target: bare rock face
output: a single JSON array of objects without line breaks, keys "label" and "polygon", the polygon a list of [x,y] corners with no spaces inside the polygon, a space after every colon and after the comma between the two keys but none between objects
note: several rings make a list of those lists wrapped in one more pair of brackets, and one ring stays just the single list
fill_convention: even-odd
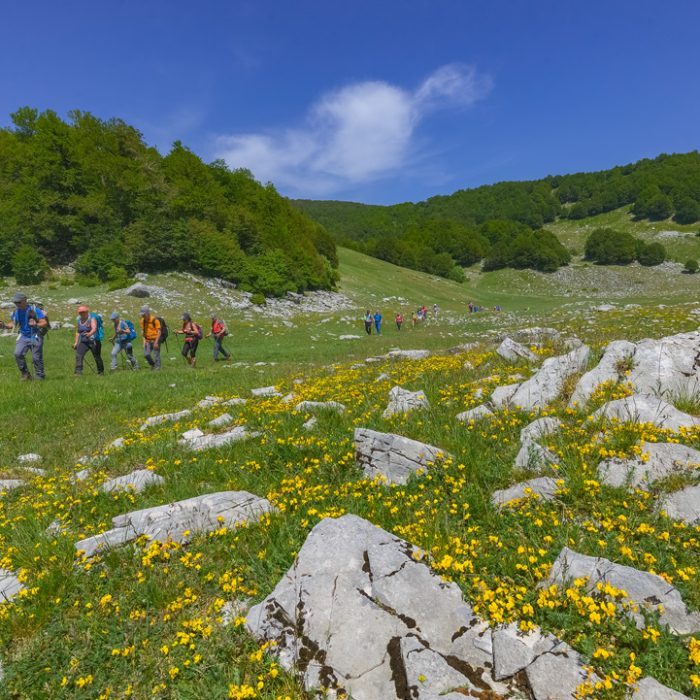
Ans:
[{"label": "bare rock face", "polygon": [[240,441],[249,439],[258,435],[260,433],[252,432],[248,432],[246,426],[236,426],[231,430],[223,433],[213,434],[204,434],[200,431],[196,429],[184,434],[178,442],[191,450],[198,451],[216,448]]},{"label": "bare rock face", "polygon": [[197,408],[202,409],[208,409],[222,402],[224,398],[217,396],[207,396],[196,404]]},{"label": "bare rock face", "polygon": [[388,483],[394,483],[403,484],[407,483],[409,476],[419,470],[425,471],[433,464],[440,459],[446,457],[448,453],[440,448],[422,443],[399,435],[378,432],[362,428],[357,428],[354,434],[357,459],[363,470],[366,477],[372,479],[382,475]]},{"label": "bare rock face", "polygon": [[611,419],[616,419],[622,422],[651,423],[659,427],[676,431],[684,427],[692,427],[700,424],[700,420],[688,414],[684,413],[662,400],[651,394],[633,394],[632,396],[608,402],[592,414],[591,418],[596,419],[604,418]]},{"label": "bare rock face", "polygon": [[562,643],[556,638],[549,634],[544,634],[538,629],[525,634],[520,631],[516,623],[512,623],[506,626],[497,628],[492,631],[493,673],[495,680],[501,680],[513,676],[531,664],[541,654],[553,651]]},{"label": "bare rock face", "polygon": [[325,519],[314,527],[300,551],[295,562],[268,597],[249,611],[246,627],[261,642],[275,641],[273,651],[283,668],[297,671],[307,689],[345,689],[355,700],[458,699],[471,691],[490,691],[506,695],[508,687],[493,680],[489,669],[492,662],[490,631],[486,624],[478,620],[455,584],[444,582],[426,566],[412,559],[412,546],[355,515],[346,515],[337,519]]},{"label": "bare rock face", "polygon": [[534,361],[538,358],[533,352],[526,347],[506,336],[495,352],[509,362],[515,362],[521,359],[529,361]]},{"label": "bare rock face", "polygon": [[143,298],[150,297],[153,290],[148,286],[141,283],[137,283],[124,290],[125,295],[134,297],[139,298]]},{"label": "bare rock face", "polygon": [[8,492],[23,485],[24,481],[17,479],[0,479],[0,498]]},{"label": "bare rock face", "polygon": [[340,413],[344,413],[346,409],[345,405],[336,401],[326,401],[322,402],[318,401],[307,401],[302,401],[295,406],[295,411],[302,412],[313,412],[318,410],[322,411],[326,411],[328,410]]},{"label": "bare rock face", "polygon": [[601,679],[594,674],[590,675],[585,669],[580,655],[563,642],[553,653],[547,653],[540,656],[525,670],[535,700],[574,700],[577,696],[577,688],[586,681],[597,682]]},{"label": "bare rock face", "polygon": [[636,350],[636,345],[624,340],[610,342],[605,350],[604,354],[597,366],[582,376],[577,385],[569,402],[569,407],[586,404],[589,400],[598,386],[609,381],[619,382],[620,376],[620,368],[622,364],[631,360]]},{"label": "bare rock face", "polygon": [[493,416],[495,414],[486,405],[482,404],[459,414],[456,417],[457,420],[467,423]]},{"label": "bare rock face", "polygon": [[170,540],[178,542],[186,542],[194,534],[211,531],[224,527],[230,527],[257,520],[264,514],[271,511],[272,507],[267,500],[245,491],[228,491],[204,495],[177,502],[120,515],[112,519],[113,529],[78,542],[75,546],[77,551],[84,552],[84,556],[91,557],[102,549],[114,547],[131,541],[142,535],[146,535],[151,539],[163,542]]},{"label": "bare rock face", "polygon": [[496,387],[491,396],[491,404],[496,408],[503,408],[509,405],[511,399],[521,385],[515,382],[514,384],[504,385]]},{"label": "bare rock face", "polygon": [[529,440],[523,443],[515,459],[514,466],[519,469],[535,471],[549,464],[556,464],[559,460],[556,454],[547,448],[542,446],[536,442]]},{"label": "bare rock face", "polygon": [[140,493],[151,485],[160,485],[165,483],[165,479],[158,475],[147,469],[139,469],[123,476],[107,480],[100,485],[100,490],[106,493],[121,491],[132,491],[136,493]]},{"label": "bare rock face", "polygon": [[529,441],[533,441],[554,433],[558,431],[562,426],[562,422],[558,418],[551,416],[547,416],[535,420],[523,428],[520,435],[523,444]]},{"label": "bare rock face", "polygon": [[542,409],[557,398],[563,389],[566,381],[569,377],[583,370],[587,363],[590,351],[587,346],[583,345],[566,354],[545,360],[540,370],[529,379],[521,384],[509,400],[510,405],[517,406],[525,410]]},{"label": "bare rock face", "polygon": [[635,688],[632,697],[636,700],[691,700],[687,696],[677,691],[671,689],[663,685],[651,677],[645,677],[638,682]]},{"label": "bare rock face", "polygon": [[192,414],[191,411],[186,409],[182,411],[152,416],[146,419],[139,428],[141,432],[152,426],[161,424],[165,422],[172,422],[180,420]]},{"label": "bare rock face", "polygon": [[10,601],[22,591],[25,587],[18,579],[13,572],[0,568],[0,604]]},{"label": "bare rock face", "polygon": [[[546,585],[554,584],[563,585],[569,580],[577,578],[587,578],[586,589],[593,590],[598,582],[609,583],[616,588],[626,591],[629,599],[640,607],[651,611],[660,610],[659,619],[661,623],[667,625],[673,634],[690,634],[700,630],[700,612],[689,612],[678,590],[658,575],[614,563],[606,559],[583,555],[565,547],[554,562]],[[634,615],[638,625],[643,626],[644,622],[641,615]]]},{"label": "bare rock face", "polygon": [[683,521],[689,524],[695,524],[700,522],[700,484],[696,485],[690,486],[668,495],[661,500],[658,505],[659,509],[665,512],[670,518]]},{"label": "bare rock face", "polygon": [[382,414],[384,418],[388,418],[396,414],[405,413],[415,410],[429,407],[429,403],[424,392],[419,390],[414,392],[406,390],[399,386],[394,386],[389,393],[389,402],[386,409]]},{"label": "bare rock face", "polygon": [[17,457],[17,461],[22,464],[38,463],[42,461],[42,456],[38,454],[34,453],[30,453],[28,454],[24,454]]},{"label": "bare rock face", "polygon": [[700,451],[675,443],[659,443],[641,442],[642,457],[627,459],[614,458],[601,462],[598,467],[598,471],[601,481],[607,485],[617,487],[627,484],[632,488],[639,488],[647,490],[650,484],[657,480],[693,469],[700,464]]},{"label": "bare rock face", "polygon": [[554,496],[558,488],[556,479],[549,477],[541,477],[516,484],[509,488],[495,491],[491,497],[492,503],[497,506],[504,505],[514,500],[525,498],[533,494],[537,495],[543,500],[551,500]]},{"label": "bare rock face", "polygon": [[404,350],[396,349],[398,350],[393,350],[387,353],[386,357],[390,359],[397,359],[418,360],[425,359],[431,355],[430,350]]},{"label": "bare rock face", "polygon": [[252,396],[257,397],[262,397],[281,396],[281,393],[277,390],[275,386],[265,386],[267,387],[262,387],[251,389]]},{"label": "bare rock face", "polygon": [[208,425],[215,428],[225,426],[233,421],[233,417],[228,413],[224,413],[215,418],[208,422]]}]

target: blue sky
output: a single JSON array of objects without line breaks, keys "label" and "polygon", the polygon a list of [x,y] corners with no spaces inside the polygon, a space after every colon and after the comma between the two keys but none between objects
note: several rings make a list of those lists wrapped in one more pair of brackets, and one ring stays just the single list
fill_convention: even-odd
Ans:
[{"label": "blue sky", "polygon": [[249,167],[262,182],[271,181],[287,196],[389,203],[411,201],[502,180],[538,178],[550,174],[600,169],[668,152],[684,152],[700,148],[700,3],[694,0],[529,1],[410,0],[333,2],[280,0],[184,2],[180,0],[27,1],[3,6],[3,37],[0,48],[0,123],[8,125],[10,113],[23,104],[63,114],[76,107],[104,118],[119,116],[142,131],[146,140],[164,152],[178,138],[207,161],[224,157],[231,167]]}]

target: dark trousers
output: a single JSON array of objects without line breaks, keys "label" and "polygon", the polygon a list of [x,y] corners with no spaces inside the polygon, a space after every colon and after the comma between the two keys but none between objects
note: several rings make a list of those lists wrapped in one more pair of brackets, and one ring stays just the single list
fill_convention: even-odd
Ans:
[{"label": "dark trousers", "polygon": [[217,359],[220,351],[226,360],[230,359],[231,355],[223,346],[223,337],[214,336],[213,356],[215,361],[219,360]]},{"label": "dark trousers", "polygon": [[37,378],[44,379],[43,348],[43,336],[37,333],[34,337],[30,338],[22,336],[17,340],[14,354],[17,365],[23,376],[29,375],[29,370],[25,358],[27,352],[31,351],[33,364]]},{"label": "dark trousers", "polygon": [[370,335],[371,335],[372,323],[371,321],[365,321],[365,329],[367,334]]},{"label": "dark trousers", "polygon": [[182,346],[182,350],[181,352],[183,357],[187,357],[188,355],[193,358],[196,356],[196,352],[198,347],[199,338],[186,338]]},{"label": "dark trousers", "polygon": [[104,373],[104,365],[101,356],[101,341],[97,340],[89,342],[81,338],[76,349],[76,354],[75,375],[82,375],[83,370],[84,356],[90,351],[94,357],[98,375]]}]

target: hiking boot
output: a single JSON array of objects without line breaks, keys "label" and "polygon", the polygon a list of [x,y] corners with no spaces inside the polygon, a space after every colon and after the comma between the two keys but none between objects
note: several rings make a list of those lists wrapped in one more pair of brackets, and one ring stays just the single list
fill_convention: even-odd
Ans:
[{"label": "hiking boot", "polygon": [[23,372],[21,376],[21,381],[30,381],[32,380],[32,376],[31,373],[27,372]]}]

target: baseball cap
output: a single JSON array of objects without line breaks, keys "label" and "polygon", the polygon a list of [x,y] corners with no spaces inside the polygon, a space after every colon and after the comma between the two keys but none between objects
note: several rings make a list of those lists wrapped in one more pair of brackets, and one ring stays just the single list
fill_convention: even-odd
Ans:
[{"label": "baseball cap", "polygon": [[110,316],[110,320],[113,320],[111,321],[118,319],[120,316],[118,312],[114,311]]},{"label": "baseball cap", "polygon": [[27,301],[27,298],[25,294],[19,292],[14,295],[14,296],[12,300],[15,304]]},{"label": "baseball cap", "polygon": [[89,310],[87,306],[83,305],[82,305],[78,307],[78,313],[88,312]]},{"label": "baseball cap", "polygon": [[139,312],[141,316],[148,314],[150,311],[150,310],[149,306],[145,305],[141,307],[140,312]]}]

